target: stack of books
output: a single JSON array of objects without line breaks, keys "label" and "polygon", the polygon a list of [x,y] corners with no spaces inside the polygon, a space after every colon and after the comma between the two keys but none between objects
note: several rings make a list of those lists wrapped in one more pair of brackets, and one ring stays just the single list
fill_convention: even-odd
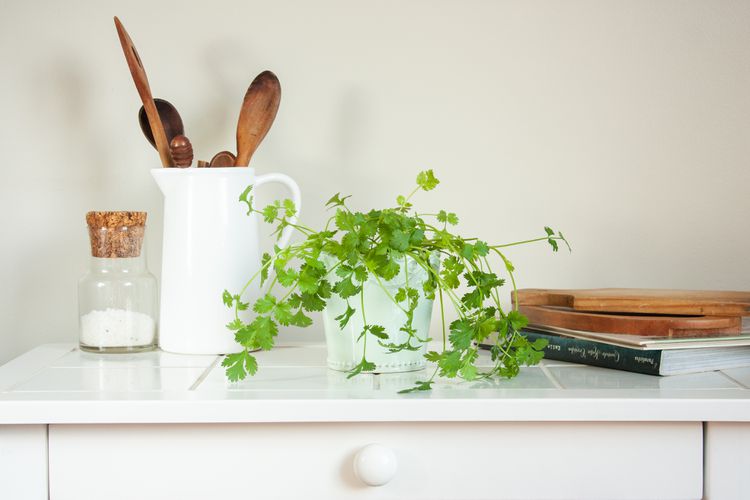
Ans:
[{"label": "stack of books", "polygon": [[528,328],[521,332],[531,341],[544,338],[548,343],[545,349],[545,358],[655,375],[672,375],[750,366],[750,292],[629,289],[549,290],[521,289],[513,298],[519,309],[529,320]]},{"label": "stack of books", "polygon": [[549,342],[545,348],[545,358],[654,375],[672,375],[750,366],[750,322],[744,321],[742,333],[728,336],[698,337],[669,337],[589,332],[538,325],[526,329],[521,333],[533,342],[538,339],[545,339]]}]

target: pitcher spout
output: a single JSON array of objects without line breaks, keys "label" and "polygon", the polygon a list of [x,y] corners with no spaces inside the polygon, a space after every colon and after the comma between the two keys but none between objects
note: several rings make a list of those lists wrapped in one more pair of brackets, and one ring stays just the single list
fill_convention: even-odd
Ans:
[{"label": "pitcher spout", "polygon": [[174,189],[177,179],[169,175],[171,169],[163,168],[156,169],[152,169],[151,172],[152,176],[163,195],[166,197],[171,194]]}]

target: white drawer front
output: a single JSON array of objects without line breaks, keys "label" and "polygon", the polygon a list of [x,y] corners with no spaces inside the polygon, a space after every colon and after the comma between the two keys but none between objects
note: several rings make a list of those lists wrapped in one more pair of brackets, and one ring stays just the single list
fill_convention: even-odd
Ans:
[{"label": "white drawer front", "polygon": [[[700,423],[346,423],[338,424],[270,424],[49,426],[51,500],[137,499],[151,500],[267,499],[271,498],[306,499],[463,499],[547,499],[564,498],[587,499],[700,499],[702,488],[702,431]],[[359,449],[376,442],[393,451],[398,463],[392,479],[383,486],[367,486],[354,475],[353,460]]]}]

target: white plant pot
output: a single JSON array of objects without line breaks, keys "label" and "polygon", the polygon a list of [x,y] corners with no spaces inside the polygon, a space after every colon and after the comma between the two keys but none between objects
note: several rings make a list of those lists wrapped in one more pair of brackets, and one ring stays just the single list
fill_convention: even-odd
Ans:
[{"label": "white plant pot", "polygon": [[[339,323],[335,318],[343,313],[347,307],[346,301],[334,294],[328,301],[323,313],[323,317],[327,348],[327,366],[334,370],[349,371],[361,362],[365,347],[364,339],[358,339],[364,327],[359,295],[349,298],[351,306],[357,310],[343,330],[339,328]],[[399,344],[405,341],[409,335],[399,330],[406,320],[406,314],[395,305],[372,275],[363,285],[365,314],[369,325],[376,324],[384,327],[390,338],[389,342]],[[405,372],[420,370],[425,367],[426,344],[422,344],[416,351],[403,350],[397,353],[391,353],[379,344],[377,338],[368,333],[366,345],[366,359],[376,365],[375,373]],[[420,292],[419,304],[414,312],[413,325],[417,332],[418,337],[424,339],[428,337],[433,305],[433,301],[425,298],[422,291],[422,285],[428,277],[427,272],[414,261],[409,259],[408,269],[409,285]],[[399,288],[406,284],[406,273],[402,266],[400,274],[390,281],[382,283],[391,296],[395,296]],[[432,266],[437,268],[438,262],[435,258]]]}]

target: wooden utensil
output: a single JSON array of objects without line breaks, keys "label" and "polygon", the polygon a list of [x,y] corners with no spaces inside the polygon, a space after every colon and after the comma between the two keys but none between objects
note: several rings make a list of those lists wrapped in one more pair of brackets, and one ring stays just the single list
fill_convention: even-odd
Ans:
[{"label": "wooden utensil", "polygon": [[568,307],[577,311],[588,311],[685,315],[742,316],[750,315],[750,292],[735,291],[642,289],[607,288],[603,289],[518,289],[518,305]]},{"label": "wooden utensil", "polygon": [[275,74],[270,71],[264,71],[255,78],[249,87],[244,98],[239,117],[236,136],[237,144],[237,156],[234,166],[248,166],[252,156],[272,125],[278,110],[281,94],[281,90],[279,81]]},{"label": "wooden utensil", "polygon": [[[183,122],[179,113],[175,107],[169,102],[163,99],[155,98],[153,100],[164,129],[166,138],[168,143],[176,136],[185,134]],[[145,107],[141,105],[138,115],[138,119],[140,127],[145,137],[154,148],[156,145]]]},{"label": "wooden utensil", "polygon": [[214,156],[209,163],[209,167],[231,167],[236,166],[236,160],[235,155],[228,151],[221,151]]},{"label": "wooden utensil", "polygon": [[191,165],[193,158],[193,148],[188,138],[183,135],[176,135],[170,142],[170,150],[176,166],[183,168],[188,167]]},{"label": "wooden utensil", "polygon": [[129,68],[138,92],[146,112],[151,129],[153,132],[157,150],[159,154],[161,162],[164,167],[170,167],[174,165],[173,159],[169,149],[169,144],[150,89],[146,73],[139,55],[131,39],[119,19],[114,17],[115,24],[120,42]]},{"label": "wooden utensil", "polygon": [[518,310],[529,319],[529,324],[542,327],[548,326],[573,330],[604,333],[612,333],[645,336],[674,337],[689,337],[738,334],[741,330],[742,319],[738,316],[731,317],[709,316],[667,316],[581,312],[566,308],[550,306],[533,306],[521,305]]},{"label": "wooden utensil", "polygon": [[[160,118],[163,125],[166,137],[169,142],[169,146],[175,165],[182,168],[191,166],[193,156],[192,146],[188,138],[184,134],[184,126],[180,115],[176,108],[170,103],[163,99],[155,98],[154,101]],[[157,147],[144,106],[141,106],[138,116],[139,124],[144,135],[151,145]]]}]

